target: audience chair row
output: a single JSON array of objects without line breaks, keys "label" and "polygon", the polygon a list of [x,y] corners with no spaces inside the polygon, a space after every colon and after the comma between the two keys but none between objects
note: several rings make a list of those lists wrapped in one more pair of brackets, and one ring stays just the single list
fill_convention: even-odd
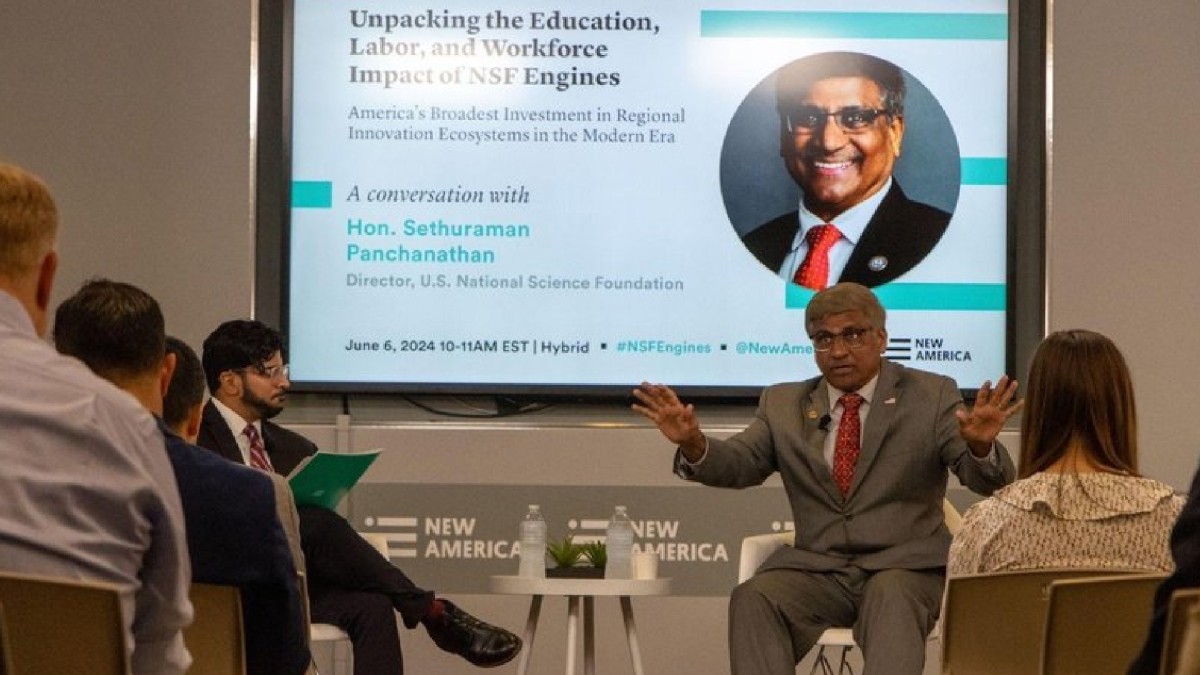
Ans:
[{"label": "audience chair row", "polygon": [[1152,615],[1154,591],[1166,576],[1162,574],[1123,573],[1110,569],[1050,569],[971,575],[949,579],[942,619],[942,675],[1074,675],[1123,675],[1145,641]]},{"label": "audience chair row", "polygon": [[[91,675],[127,675],[130,665],[126,648],[120,595],[116,585],[11,573],[0,573],[0,675],[32,675],[54,673],[87,673]],[[195,583],[189,592],[195,611],[194,623],[184,631],[184,638],[194,661],[188,673],[195,675],[244,675],[245,669],[240,597],[237,588]]]},{"label": "audience chair row", "polygon": [[[1153,609],[1153,594],[1166,575],[1123,572],[1111,569],[1053,569],[974,575],[955,578],[949,581],[941,624],[942,675],[1087,675],[1124,674],[1146,638]],[[1179,591],[1171,609],[1163,660],[1163,675],[1200,674],[1200,649],[1200,590]],[[826,630],[816,645],[818,650],[811,672],[827,675],[852,673],[846,656],[855,645],[850,627],[836,627]],[[781,532],[744,538],[739,563],[739,582],[748,579],[774,549],[791,543],[793,532]],[[946,502],[946,523],[953,533],[960,521],[956,510]],[[840,648],[840,663],[835,667],[824,651],[828,648]]]}]

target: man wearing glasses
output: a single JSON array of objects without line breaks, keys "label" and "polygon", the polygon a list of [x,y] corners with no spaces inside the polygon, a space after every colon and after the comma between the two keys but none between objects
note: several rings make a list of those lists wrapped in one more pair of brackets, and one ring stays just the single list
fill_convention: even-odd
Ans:
[{"label": "man wearing glasses", "polygon": [[[298,505],[301,545],[305,556],[312,621],[340,626],[351,637],[355,675],[399,675],[404,673],[395,616],[398,611],[407,629],[423,625],[440,649],[459,655],[477,667],[496,667],[511,660],[521,649],[521,639],[508,631],[485,623],[428,590],[421,589],[366,542],[338,513],[316,506]],[[316,445],[304,437],[268,421],[283,411],[290,384],[288,368],[284,360],[282,335],[259,321],[235,320],[222,323],[203,343],[202,363],[211,397],[204,410],[197,443],[233,461],[286,476],[306,457],[317,451]]]},{"label": "man wearing glasses", "polygon": [[925,641],[940,611],[950,535],[944,523],[942,504],[951,470],[966,487],[985,496],[1013,480],[1016,471],[1007,451],[995,440],[1006,419],[1021,407],[1013,398],[1018,384],[1003,376],[994,387],[985,381],[970,409],[964,408],[956,383],[949,378],[892,363],[881,358],[887,342],[884,310],[870,289],[856,283],[840,283],[816,294],[806,308],[805,321],[821,376],[806,381],[772,385],[763,391],[756,414],[745,430],[725,440],[705,436],[692,406],[683,404],[668,386],[644,383],[635,392],[635,411],[651,420],[677,447],[674,471],[683,478],[718,487],[742,488],[761,484],[778,470],[793,510],[796,544],[779,550],[731,594],[729,614],[730,658],[733,675],[789,675],[826,628],[851,626],[864,655],[864,675],[919,675],[924,667]]},{"label": "man wearing glasses", "polygon": [[894,280],[916,266],[932,249],[949,225],[950,213],[909,199],[893,177],[894,165],[900,154],[905,128],[904,114],[905,82],[898,66],[870,55],[847,52],[829,52],[800,59],[779,70],[776,83],[776,105],[780,120],[780,152],[787,170],[802,192],[798,210],[781,216],[747,233],[742,241],[761,262],[787,280],[817,291],[838,281],[853,281],[872,287]]}]

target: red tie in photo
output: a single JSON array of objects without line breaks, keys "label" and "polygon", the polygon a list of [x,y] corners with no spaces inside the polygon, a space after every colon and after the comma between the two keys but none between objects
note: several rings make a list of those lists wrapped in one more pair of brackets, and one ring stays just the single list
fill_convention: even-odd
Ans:
[{"label": "red tie in photo", "polygon": [[263,440],[257,429],[251,423],[245,428],[244,432],[249,440],[250,453],[250,465],[254,468],[260,469],[269,472],[273,472],[273,468],[271,464],[270,459],[265,450]]},{"label": "red tie in photo", "polygon": [[821,290],[827,287],[830,269],[829,260],[829,251],[841,236],[841,232],[833,225],[829,224],[816,225],[807,232],[805,238],[808,245],[808,250],[804,260],[794,275],[793,281],[800,286],[814,290]]},{"label": "red tie in photo", "polygon": [[842,395],[839,400],[842,410],[836,441],[833,468],[833,477],[844,498],[849,490],[853,480],[855,466],[860,452],[860,427],[859,408],[864,398],[855,393]]}]

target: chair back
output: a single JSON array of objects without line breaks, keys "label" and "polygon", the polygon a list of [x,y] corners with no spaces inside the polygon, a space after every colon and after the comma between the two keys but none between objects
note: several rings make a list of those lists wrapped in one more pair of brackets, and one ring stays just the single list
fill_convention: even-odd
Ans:
[{"label": "chair back", "polygon": [[[786,531],[747,536],[743,539],[739,553],[738,584],[748,580],[774,551],[784,546],[794,545],[794,531]],[[955,535],[961,526],[962,519],[957,509],[948,500],[944,499],[942,503],[945,523],[951,535]]]},{"label": "chair back", "polygon": [[1169,668],[1165,662],[1160,672],[1169,675],[1195,675],[1200,672],[1200,605],[1188,606],[1185,625],[1178,643],[1177,655],[1173,655]]},{"label": "chair back", "polygon": [[10,662],[10,649],[7,636],[7,628],[2,604],[0,604],[0,675],[10,675],[14,672]]},{"label": "chair back", "polygon": [[[1195,643],[1200,640],[1200,588],[1177,589],[1170,598],[1163,640],[1163,649],[1160,661],[1160,674],[1171,675],[1178,672],[1189,672],[1179,667],[1185,643]],[[1191,644],[1191,651],[1197,659],[1195,669],[1190,672],[1200,673],[1200,644]]]},{"label": "chair back", "polygon": [[1157,574],[1132,574],[1056,581],[1050,584],[1041,673],[1047,675],[1124,675],[1143,644],[1151,622],[1155,590],[1167,575]]},{"label": "chair back", "polygon": [[1109,569],[1045,569],[960,576],[948,579],[942,618],[942,675],[1030,675],[1039,671],[1050,584],[1056,580],[1115,574],[1120,572]]},{"label": "chair back", "polygon": [[0,602],[3,606],[12,673],[25,674],[56,673],[87,673],[91,675],[127,675],[130,667],[120,595],[116,585],[11,573],[0,573]]},{"label": "chair back", "polygon": [[944,519],[945,524],[949,532],[952,536],[957,534],[961,528],[962,524],[962,517],[958,510],[949,500],[944,498],[942,502]]},{"label": "chair back", "polygon": [[189,594],[195,613],[193,623],[184,630],[184,639],[193,660],[189,675],[245,675],[245,652],[240,593],[236,586],[192,583]]}]

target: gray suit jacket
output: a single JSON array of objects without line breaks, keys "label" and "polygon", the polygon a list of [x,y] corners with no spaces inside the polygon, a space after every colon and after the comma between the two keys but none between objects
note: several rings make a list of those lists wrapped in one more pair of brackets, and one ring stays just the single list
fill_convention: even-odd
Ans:
[{"label": "gray suit jacket", "polygon": [[779,568],[829,571],[848,566],[869,570],[938,568],[945,566],[951,537],[944,524],[942,505],[950,470],[969,488],[985,496],[1014,479],[1015,470],[1008,452],[997,443],[999,466],[976,461],[959,435],[955,412],[962,402],[956,383],[949,378],[884,361],[864,428],[862,446],[850,492],[844,500],[822,455],[826,433],[820,429],[820,420],[831,409],[823,378],[768,387],[762,394],[756,416],[745,430],[726,440],[710,439],[708,453],[697,466],[688,466],[677,452],[676,471],[683,477],[713,486],[739,488],[758,485],[778,470],[791,505],[796,531],[796,545],[779,550],[764,563],[760,570]]}]

